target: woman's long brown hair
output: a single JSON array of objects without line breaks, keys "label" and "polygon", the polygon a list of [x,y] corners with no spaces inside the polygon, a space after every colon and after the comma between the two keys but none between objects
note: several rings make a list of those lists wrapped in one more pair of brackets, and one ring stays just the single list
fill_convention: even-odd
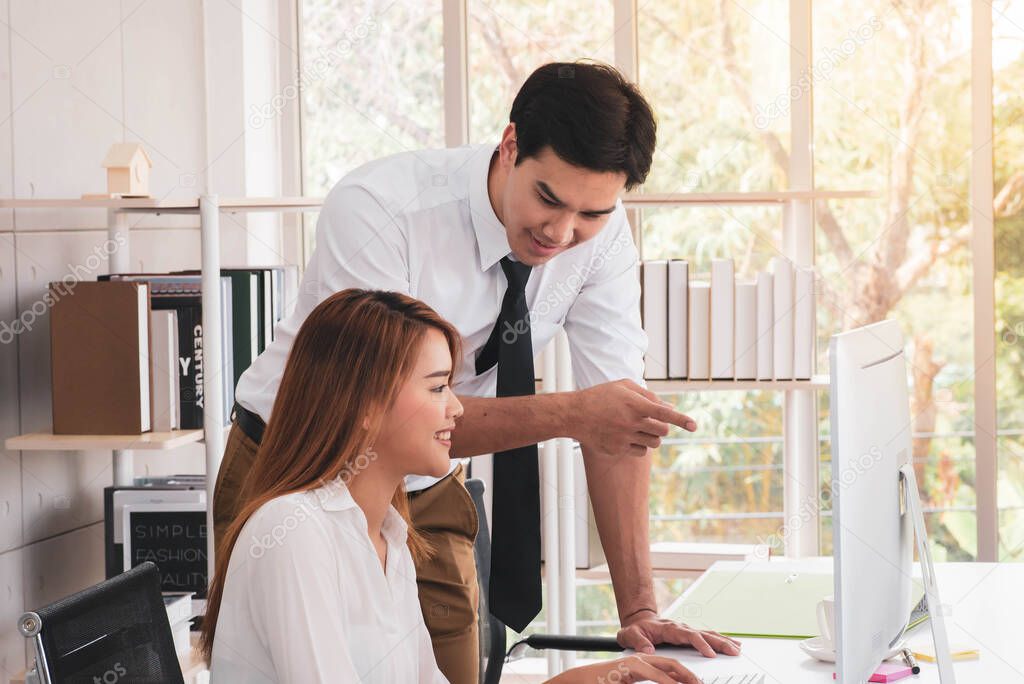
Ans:
[{"label": "woman's long brown hair", "polygon": [[[210,583],[200,648],[209,663],[229,560],[244,524],[257,509],[276,497],[320,487],[338,478],[356,457],[368,452],[377,436],[384,413],[394,401],[417,359],[417,353],[428,329],[435,328],[445,335],[453,360],[453,375],[461,359],[461,340],[457,330],[423,302],[396,292],[346,289],[324,300],[310,313],[296,335],[255,461],[241,489],[241,511],[228,529],[217,551],[214,577]],[[430,552],[425,541],[410,524],[409,545],[415,558]],[[392,503],[408,523],[408,506],[404,487],[398,487]]]}]

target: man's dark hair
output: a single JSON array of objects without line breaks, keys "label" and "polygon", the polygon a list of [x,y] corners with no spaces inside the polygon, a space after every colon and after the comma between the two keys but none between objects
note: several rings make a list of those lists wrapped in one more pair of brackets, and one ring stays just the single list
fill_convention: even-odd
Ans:
[{"label": "man's dark hair", "polygon": [[626,177],[625,189],[629,190],[642,183],[650,170],[656,139],[656,124],[651,108],[636,86],[628,81],[613,67],[599,62],[547,63],[531,73],[511,104],[510,122],[515,123],[518,153],[516,165],[526,158],[536,157],[547,145],[567,163],[594,171],[624,173]]}]

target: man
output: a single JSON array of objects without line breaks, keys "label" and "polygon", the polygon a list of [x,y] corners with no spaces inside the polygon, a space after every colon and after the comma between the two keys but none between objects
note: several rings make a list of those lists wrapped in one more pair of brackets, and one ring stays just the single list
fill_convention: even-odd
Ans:
[{"label": "man", "polygon": [[[647,522],[650,455],[672,424],[694,431],[697,425],[643,388],[643,356],[647,342],[640,323],[637,253],[619,196],[645,180],[656,144],[653,112],[636,87],[609,66],[580,63],[543,65],[529,77],[516,96],[500,144],[406,153],[368,163],[344,177],[327,196],[317,226],[317,245],[304,276],[294,313],[278,325],[276,339],[243,375],[236,390],[236,416],[215,490],[214,506],[218,539],[237,511],[237,491],[252,461],[264,422],[273,410],[277,386],[295,333],[312,308],[330,294],[351,287],[398,290],[423,300],[458,327],[466,345],[453,386],[466,411],[452,434],[452,458],[494,453],[490,611],[520,632],[540,609],[538,441],[570,436],[581,444],[591,499],[615,590],[623,646],[650,653],[657,642],[691,644],[707,656],[736,649],[727,639],[658,619],[651,577]],[[472,552],[477,523],[475,509],[462,484],[462,469],[454,459],[451,473],[440,481],[419,477],[407,482],[413,519],[438,551],[417,569],[421,606],[440,668],[454,684],[477,682],[476,577]],[[563,326],[568,335],[577,392],[534,395],[533,358]]]}]

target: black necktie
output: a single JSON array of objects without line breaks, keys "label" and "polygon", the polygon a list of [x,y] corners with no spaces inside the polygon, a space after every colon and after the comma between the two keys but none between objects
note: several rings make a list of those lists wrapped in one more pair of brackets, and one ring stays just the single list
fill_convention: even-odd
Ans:
[{"label": "black necktie", "polygon": [[[540,517],[538,452],[536,443],[494,454],[493,465],[492,538],[489,595],[490,612],[518,632],[522,632],[541,609],[540,548]],[[535,393],[533,351],[525,289],[532,267],[505,257],[500,262],[508,282],[498,319],[476,361],[477,375],[497,364],[497,397],[530,395]]]}]

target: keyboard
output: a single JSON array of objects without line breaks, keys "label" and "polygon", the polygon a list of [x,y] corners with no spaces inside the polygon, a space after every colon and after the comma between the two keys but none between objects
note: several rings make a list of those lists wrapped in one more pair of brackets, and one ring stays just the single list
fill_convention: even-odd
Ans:
[{"label": "keyboard", "polygon": [[704,684],[764,684],[766,676],[764,673],[750,673],[748,674],[714,675],[700,680]]}]

